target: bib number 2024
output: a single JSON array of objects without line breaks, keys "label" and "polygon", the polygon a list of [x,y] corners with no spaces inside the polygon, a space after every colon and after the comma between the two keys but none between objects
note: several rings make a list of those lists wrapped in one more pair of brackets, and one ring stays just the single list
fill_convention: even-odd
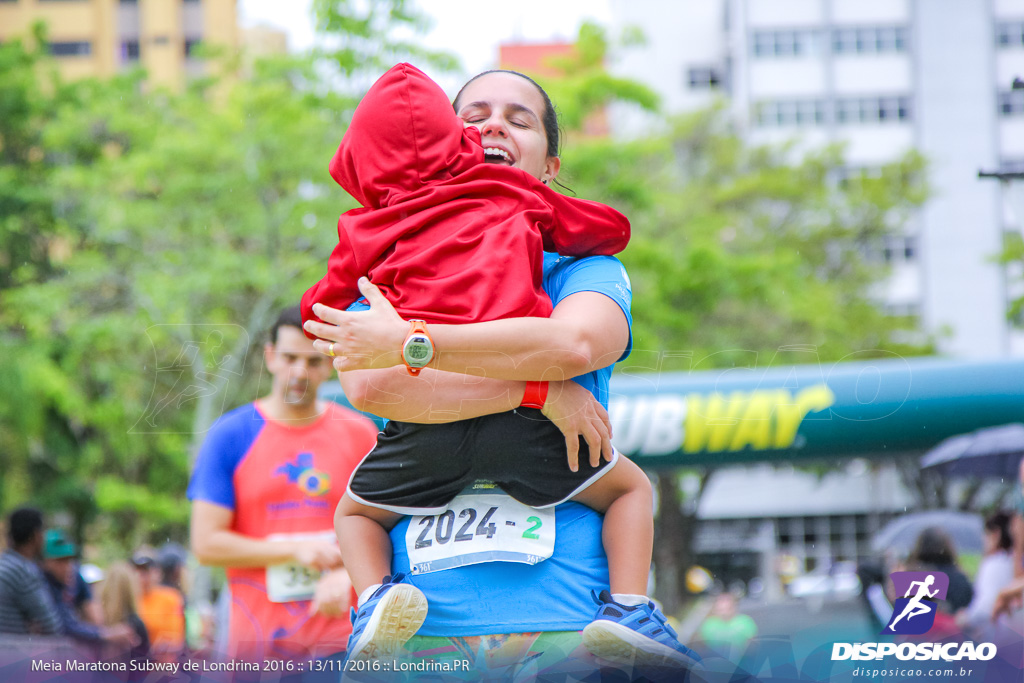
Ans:
[{"label": "bib number 2024", "polygon": [[[445,544],[452,540],[452,533],[456,525],[456,516],[453,510],[448,510],[440,515],[419,518],[422,529],[414,544],[417,549],[429,547],[435,542]],[[491,506],[481,518],[474,531],[470,531],[479,514],[472,508],[463,508],[458,515],[459,521],[465,520],[454,535],[454,542],[472,541],[475,536],[484,536],[489,539],[496,534],[496,526],[491,519],[498,510],[498,506]],[[522,538],[532,540],[540,540],[538,532],[544,524],[540,517],[534,515],[526,519],[532,525],[522,532]],[[435,532],[430,539],[432,528]]]},{"label": "bib number 2024", "polygon": [[463,565],[489,561],[508,561],[534,564],[551,556],[554,546],[555,527],[553,511],[530,508],[503,494],[465,494],[456,498],[448,509],[439,514],[413,517],[406,535],[406,544],[412,573],[424,573]]}]

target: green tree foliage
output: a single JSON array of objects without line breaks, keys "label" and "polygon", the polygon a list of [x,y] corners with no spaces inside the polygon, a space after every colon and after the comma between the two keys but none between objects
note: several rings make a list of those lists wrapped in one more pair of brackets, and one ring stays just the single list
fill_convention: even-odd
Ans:
[{"label": "green tree foliage", "polygon": [[441,71],[457,68],[457,60],[447,52],[426,49],[419,42],[419,36],[430,27],[431,22],[410,0],[376,0],[370,3],[359,0],[313,0],[313,11],[317,32],[322,37],[316,54],[329,63],[347,80],[357,76],[369,77],[370,82],[397,62],[409,58],[422,67],[429,65]]},{"label": "green tree foliage", "polygon": [[914,322],[886,315],[871,293],[886,271],[880,252],[885,236],[897,231],[926,195],[923,160],[913,153],[884,167],[878,177],[859,175],[839,181],[843,166],[841,150],[830,148],[795,157],[790,148],[750,147],[734,132],[722,111],[714,109],[675,120],[666,135],[623,144],[603,140],[567,149],[563,163],[569,183],[582,197],[600,197],[624,210],[634,227],[630,246],[622,256],[634,284],[635,349],[660,354],[657,369],[682,370],[743,365],[793,363],[807,357],[806,350],[786,347],[813,347],[818,358],[832,362],[854,352],[921,353],[921,346],[903,344]]},{"label": "green tree foliage", "polygon": [[[1024,237],[1018,232],[1005,232],[1004,237],[1004,244],[1003,251],[1000,257],[1000,262],[1006,267],[1009,280],[1017,287],[1024,283]],[[1008,318],[1020,325],[1024,318],[1024,295],[1011,299],[1008,311]],[[1003,192],[1011,192],[1015,190],[1007,188]]]},{"label": "green tree foliage", "polygon": [[[58,272],[70,231],[48,189],[56,167],[55,160],[46,154],[43,139],[45,130],[56,118],[61,107],[73,104],[76,95],[58,80],[51,65],[45,63],[41,45],[45,44],[45,30],[38,24],[24,40],[17,38],[0,45],[0,292],[38,283]],[[5,307],[0,303],[0,348],[4,349],[0,367],[0,448],[4,463],[0,477],[0,507],[20,504],[32,489],[32,483],[52,468],[66,468],[73,457],[69,447],[74,432],[49,409],[41,398],[61,387],[61,377],[48,366],[33,366],[31,348],[18,343],[23,339]],[[67,495],[69,507],[86,513],[90,505],[77,495]],[[54,487],[41,496],[52,502],[75,490],[59,491]]]},{"label": "green tree foliage", "polygon": [[[89,80],[68,84],[32,76],[53,72],[53,63],[15,40],[0,47],[0,178],[13,181],[0,183],[0,327],[4,352],[0,362],[4,509],[29,500],[51,510],[69,512],[78,531],[95,520],[93,535],[121,545],[184,538],[189,510],[184,497],[192,458],[210,425],[221,413],[268,391],[270,381],[261,375],[264,332],[281,307],[297,303],[302,292],[326,271],[326,259],[337,240],[336,217],[356,204],[328,176],[327,165],[342,136],[357,98],[332,94],[345,85],[313,59],[288,57],[256,63],[252,77],[233,86],[214,77],[193,81],[182,94],[151,89],[138,71],[106,81]],[[407,45],[388,36],[414,18],[399,3],[320,2],[321,32],[338,44],[354,41],[361,46],[342,72],[359,73],[402,54]],[[224,55],[228,71],[235,56]]]},{"label": "green tree foliage", "polygon": [[31,489],[43,497],[52,482],[77,481],[121,532],[165,534],[184,529],[188,508],[182,501],[190,458],[203,434],[221,411],[255,395],[262,332],[279,307],[296,301],[306,285],[322,274],[324,258],[336,239],[332,218],[353,203],[330,183],[325,166],[343,131],[343,108],[335,98],[314,96],[295,87],[289,73],[266,67],[216,105],[197,87],[179,95],[161,92],[142,95],[141,74],[76,85],[77,100],[59,109],[41,136],[46,156],[54,160],[48,181],[58,226],[63,227],[60,270],[45,278],[3,291],[4,322],[17,333],[12,345],[22,357],[17,374],[35,393],[32,410],[46,409],[57,414],[69,441],[65,449],[42,448],[44,460],[63,452],[72,457],[53,462],[49,476],[33,479]]}]

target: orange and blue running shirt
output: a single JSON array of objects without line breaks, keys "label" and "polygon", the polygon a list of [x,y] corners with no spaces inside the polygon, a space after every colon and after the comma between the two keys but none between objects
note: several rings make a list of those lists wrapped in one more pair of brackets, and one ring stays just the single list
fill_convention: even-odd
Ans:
[{"label": "orange and blue running shirt", "polygon": [[[376,444],[377,429],[371,421],[353,411],[331,404],[316,422],[299,427],[267,419],[254,404],[248,404],[223,415],[211,429],[200,450],[188,490],[188,499],[220,505],[235,512],[230,530],[246,536],[267,539],[334,538],[333,514],[354,468]],[[294,659],[328,656],[344,649],[352,627],[347,617],[331,619],[309,614],[311,587],[316,579],[300,566],[287,563],[271,567],[226,569],[231,595],[228,657],[256,660],[266,657]]]}]

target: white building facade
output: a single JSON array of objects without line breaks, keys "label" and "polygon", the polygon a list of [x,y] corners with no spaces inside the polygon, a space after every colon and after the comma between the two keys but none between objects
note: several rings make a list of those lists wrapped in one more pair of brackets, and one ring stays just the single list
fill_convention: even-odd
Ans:
[{"label": "white building facade", "polygon": [[[753,144],[797,140],[805,148],[842,141],[850,171],[870,171],[914,148],[927,157],[932,197],[902,235],[886,243],[883,256],[893,269],[880,298],[894,314],[919,316],[924,330],[937,335],[940,352],[958,358],[983,359],[1024,355],[1024,333],[1005,316],[1013,295],[1003,268],[995,260],[1002,248],[1004,230],[1019,230],[1024,217],[1009,210],[1009,194],[997,181],[979,179],[978,170],[1024,169],[1024,89],[1012,90],[1014,78],[1024,78],[1024,0],[611,0],[614,26],[638,26],[647,37],[647,46],[626,50],[612,62],[613,71],[648,84],[661,94],[666,113],[696,109],[725,97],[739,127]],[[643,122],[619,112],[612,117],[616,132],[628,134]]]}]

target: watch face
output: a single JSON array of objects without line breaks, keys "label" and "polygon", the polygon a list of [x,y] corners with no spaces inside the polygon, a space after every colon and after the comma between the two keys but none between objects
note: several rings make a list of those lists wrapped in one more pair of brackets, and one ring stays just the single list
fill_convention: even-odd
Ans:
[{"label": "watch face", "polygon": [[433,352],[432,344],[428,337],[417,335],[409,338],[404,345],[403,350],[404,359],[410,366],[422,368],[428,364],[432,358]]}]

